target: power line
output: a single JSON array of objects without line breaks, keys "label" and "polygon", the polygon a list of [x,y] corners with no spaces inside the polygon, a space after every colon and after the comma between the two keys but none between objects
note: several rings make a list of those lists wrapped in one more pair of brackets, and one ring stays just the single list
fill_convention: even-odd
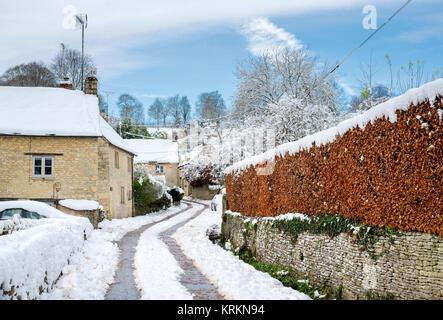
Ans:
[{"label": "power line", "polygon": [[323,79],[327,77],[335,71],[350,57],[368,41],[380,30],[388,23],[390,22],[392,18],[396,16],[399,12],[409,4],[413,0],[409,0],[402,6],[392,15],[378,28],[360,44],[338,64],[330,71],[323,77]]}]

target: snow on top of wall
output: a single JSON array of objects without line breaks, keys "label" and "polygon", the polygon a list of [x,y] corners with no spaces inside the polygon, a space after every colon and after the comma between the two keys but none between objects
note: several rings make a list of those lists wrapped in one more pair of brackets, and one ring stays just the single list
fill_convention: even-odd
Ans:
[{"label": "snow on top of wall", "polygon": [[125,139],[124,142],[131,147],[135,151],[137,155],[134,159],[134,163],[145,163],[149,162],[168,163],[178,163],[178,147],[177,142],[165,139]]},{"label": "snow on top of wall", "polygon": [[418,88],[414,88],[409,90],[401,96],[395,97],[370,109],[362,114],[343,121],[336,126],[305,137],[293,142],[286,143],[279,146],[264,153],[243,160],[233,164],[224,170],[225,174],[237,173],[250,167],[271,161],[278,156],[283,157],[287,151],[291,155],[303,150],[308,150],[314,142],[318,147],[334,141],[338,135],[342,135],[348,131],[358,127],[363,130],[368,123],[374,123],[375,120],[384,116],[393,123],[397,121],[396,111],[399,110],[407,111],[411,105],[417,105],[428,100],[432,106],[435,101],[437,96],[443,96],[443,79],[439,79],[428,83]]},{"label": "snow on top of wall", "polygon": [[59,201],[59,204],[67,208],[69,208],[75,210],[96,210],[100,208],[101,207],[97,201],[91,200],[82,200],[67,199]]},{"label": "snow on top of wall", "polygon": [[135,153],[125,143],[122,139],[99,114],[98,98],[93,95],[86,94],[78,90],[69,90],[61,88],[31,87],[16,87],[0,86],[0,135],[49,136],[103,136],[112,144],[131,153]]}]

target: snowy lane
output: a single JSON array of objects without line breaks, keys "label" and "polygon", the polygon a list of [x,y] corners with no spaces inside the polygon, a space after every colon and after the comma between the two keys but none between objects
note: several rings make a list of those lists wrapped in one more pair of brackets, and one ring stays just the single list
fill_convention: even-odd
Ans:
[{"label": "snowy lane", "polygon": [[[168,230],[173,229],[178,225],[185,223],[201,212],[205,207],[199,204],[192,204],[192,208],[168,220],[158,224],[146,230],[140,237],[135,257],[135,270],[134,274],[137,286],[142,291],[142,299],[170,299],[175,300],[179,299],[188,300],[202,298],[196,294],[190,285],[183,280],[189,272],[199,274],[198,270],[191,264],[183,270],[180,261],[187,258],[182,256],[178,251],[171,249],[163,240],[169,243],[166,239],[168,236]],[[215,289],[211,294],[207,294],[205,298],[219,299]],[[201,286],[209,286],[213,289],[208,282]]]},{"label": "snowy lane", "polygon": [[191,220],[194,219],[207,209],[207,205],[201,209],[192,217],[172,227],[161,234],[160,235],[161,240],[167,245],[169,250],[174,256],[179,265],[182,269],[184,271],[180,278],[181,285],[182,283],[192,295],[195,300],[222,300],[223,298],[203,274],[195,267],[193,263],[182,251],[180,247],[177,243],[171,236],[180,228]]},{"label": "snowy lane", "polygon": [[135,230],[129,232],[118,242],[118,246],[121,251],[120,262],[114,278],[114,282],[110,287],[105,297],[106,300],[133,300],[140,299],[140,293],[134,280],[134,268],[133,268],[136,251],[136,246],[141,234],[158,223],[164,222],[172,217],[188,210],[191,206],[187,205],[184,209],[173,213],[173,215],[167,215],[162,220],[146,224]]},{"label": "snowy lane", "polygon": [[192,259],[193,263],[201,272],[217,289],[226,299],[241,300],[312,300],[305,294],[284,286],[281,282],[273,278],[268,274],[257,270],[250,265],[244,262],[230,252],[225,250],[218,245],[211,242],[206,234],[208,229],[215,225],[220,229],[221,223],[221,214],[206,209],[202,214],[190,221],[182,227],[172,236],[180,246],[185,255]]}]

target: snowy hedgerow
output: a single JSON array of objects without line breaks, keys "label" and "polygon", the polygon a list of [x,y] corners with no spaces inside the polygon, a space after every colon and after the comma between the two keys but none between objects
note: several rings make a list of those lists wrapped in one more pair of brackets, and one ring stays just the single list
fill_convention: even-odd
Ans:
[{"label": "snowy hedgerow", "polygon": [[221,170],[211,163],[206,164],[200,163],[195,164],[190,164],[187,168],[183,175],[183,176],[192,187],[198,187],[204,185],[214,185],[218,184],[218,180]]},{"label": "snowy hedgerow", "polygon": [[164,209],[170,206],[173,199],[167,191],[164,176],[154,176],[150,174],[148,169],[144,167],[136,167],[134,171],[134,179],[133,183],[134,195],[134,200],[136,215],[144,215],[144,214]]}]

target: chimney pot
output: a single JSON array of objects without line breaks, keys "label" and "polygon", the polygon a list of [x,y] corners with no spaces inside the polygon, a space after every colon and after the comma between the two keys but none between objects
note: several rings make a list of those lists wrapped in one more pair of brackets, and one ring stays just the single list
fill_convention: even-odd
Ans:
[{"label": "chimney pot", "polygon": [[59,87],[62,88],[70,90],[74,89],[73,88],[71,81],[70,83],[69,77],[65,77],[62,79],[64,80],[59,82]]},{"label": "chimney pot", "polygon": [[97,84],[98,81],[96,77],[92,75],[89,76],[85,78],[85,86],[84,93],[87,94],[98,95]]}]

